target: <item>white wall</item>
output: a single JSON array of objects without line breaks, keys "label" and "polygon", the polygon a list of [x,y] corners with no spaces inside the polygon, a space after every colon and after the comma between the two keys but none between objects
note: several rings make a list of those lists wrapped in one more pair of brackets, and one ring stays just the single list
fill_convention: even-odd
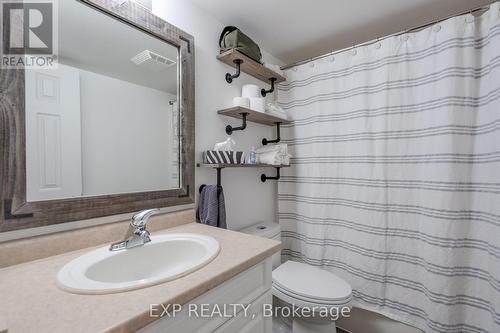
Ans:
[{"label": "white wall", "polygon": [[169,100],[176,100],[175,95],[87,71],[80,70],[81,99],[83,196],[158,190],[171,188],[172,128],[172,108],[169,104]]},{"label": "white wall", "polygon": [[[231,84],[226,83],[224,76],[227,71],[234,72],[232,68],[216,60],[216,56],[219,52],[218,45],[218,39],[224,25],[215,18],[189,2],[184,0],[153,0],[153,13],[158,16],[194,36],[195,40],[196,130],[196,154],[197,162],[201,161],[202,150],[212,149],[214,143],[226,140],[225,127],[228,124],[239,126],[238,120],[217,115],[217,110],[229,106],[233,97],[240,95],[240,91],[243,84],[254,83],[260,86],[268,88],[266,84],[247,75],[243,74]],[[276,182],[270,181],[263,184],[260,180],[260,175],[263,171],[274,175],[275,169],[266,168],[261,170],[247,169],[222,170],[222,182],[226,201],[227,221],[229,228],[235,230],[260,221],[276,220]],[[250,123],[245,131],[237,131],[232,136],[236,142],[238,150],[249,151],[252,146],[259,147],[262,137],[270,138],[276,136],[275,129],[256,124]],[[214,184],[216,180],[216,170],[196,168],[196,192],[200,184]],[[263,51],[265,60],[275,63],[281,64],[278,60]]]}]

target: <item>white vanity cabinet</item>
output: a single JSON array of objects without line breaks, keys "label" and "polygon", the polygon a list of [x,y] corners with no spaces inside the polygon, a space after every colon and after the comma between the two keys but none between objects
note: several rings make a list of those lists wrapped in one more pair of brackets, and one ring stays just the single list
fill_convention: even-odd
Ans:
[{"label": "white vanity cabinet", "polygon": [[[193,300],[188,304],[183,305],[181,311],[176,313],[175,317],[164,316],[138,331],[142,333],[162,333],[166,332],[179,333],[207,333],[211,332],[220,333],[235,333],[239,332],[258,333],[272,333],[272,317],[264,317],[264,304],[272,304],[271,284],[272,280],[272,268],[271,259],[268,258]],[[236,316],[201,316],[201,304],[209,304],[208,308],[213,309],[215,305],[220,309],[229,308],[236,304],[250,305],[246,315],[241,306],[237,306]]]}]

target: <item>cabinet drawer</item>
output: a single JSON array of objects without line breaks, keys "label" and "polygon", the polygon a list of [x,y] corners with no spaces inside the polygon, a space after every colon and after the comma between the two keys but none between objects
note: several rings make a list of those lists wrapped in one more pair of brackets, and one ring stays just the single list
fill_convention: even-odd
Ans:
[{"label": "cabinet drawer", "polygon": [[192,333],[190,332],[204,333],[213,332],[231,318],[218,316],[210,317],[205,317],[189,315],[189,304],[197,305],[199,310],[201,304],[219,305],[221,309],[226,304],[250,304],[271,289],[272,275],[271,259],[267,259],[241,273],[213,289],[182,306],[182,310],[177,313],[175,317],[164,317],[157,320],[137,332],[144,333],[173,332]]},{"label": "cabinet drawer", "polygon": [[215,333],[270,333],[272,332],[272,317],[264,317],[263,310],[264,304],[272,304],[272,292],[268,290],[268,292],[253,302],[248,312],[251,315],[245,316],[244,312],[242,311],[234,318],[230,320],[214,332]]}]

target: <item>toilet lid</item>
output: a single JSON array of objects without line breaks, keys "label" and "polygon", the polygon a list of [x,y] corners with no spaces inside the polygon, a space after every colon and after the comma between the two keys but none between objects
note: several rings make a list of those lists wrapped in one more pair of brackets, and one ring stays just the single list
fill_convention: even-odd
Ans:
[{"label": "toilet lid", "polygon": [[294,294],[305,298],[310,299],[328,302],[330,301],[343,300],[350,298],[352,290],[349,284],[334,274],[325,270],[305,264],[292,261],[287,261],[272,272],[273,282],[281,289],[287,290],[290,294]]}]

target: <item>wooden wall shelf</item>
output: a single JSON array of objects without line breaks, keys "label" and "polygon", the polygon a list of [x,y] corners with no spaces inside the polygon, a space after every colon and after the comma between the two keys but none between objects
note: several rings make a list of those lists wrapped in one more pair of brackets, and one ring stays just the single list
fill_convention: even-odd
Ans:
[{"label": "wooden wall shelf", "polygon": [[260,164],[216,164],[198,163],[197,165],[198,167],[213,168],[259,168],[268,167],[277,168],[290,167],[290,165],[280,165]]},{"label": "wooden wall shelf", "polygon": [[[221,180],[222,178],[221,173],[222,169],[227,168],[262,168],[266,167],[271,168],[276,168],[276,176],[268,176],[265,174],[261,174],[261,182],[265,182],[268,180],[280,180],[280,169],[286,167],[290,167],[290,165],[280,165],[258,164],[214,164],[198,163],[196,167],[202,167],[209,168],[217,170],[217,185],[221,187]],[[199,189],[200,194],[205,184],[202,184]]]},{"label": "wooden wall shelf", "polygon": [[265,113],[252,110],[247,108],[241,107],[233,107],[227,109],[219,110],[218,114],[227,116],[239,119],[242,119],[242,114],[245,113],[247,114],[246,118],[248,122],[249,121],[269,126],[275,126],[277,123],[286,124],[290,123],[290,121],[286,119],[281,118]]},{"label": "wooden wall shelf", "polygon": [[217,55],[217,59],[227,64],[234,68],[238,68],[234,60],[241,60],[243,61],[240,66],[240,70],[266,83],[269,83],[271,78],[276,78],[275,84],[286,81],[286,78],[256,61],[239,52],[235,50],[230,50]]}]

